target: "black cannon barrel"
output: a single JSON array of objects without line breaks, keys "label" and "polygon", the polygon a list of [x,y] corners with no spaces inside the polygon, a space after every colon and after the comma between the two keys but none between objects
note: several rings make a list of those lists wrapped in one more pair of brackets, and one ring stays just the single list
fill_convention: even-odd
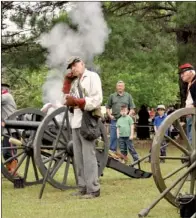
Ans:
[{"label": "black cannon barrel", "polygon": [[30,130],[36,130],[39,126],[41,123],[42,122],[30,121],[24,121],[10,120],[6,120],[4,121],[5,125],[5,128],[21,129]]}]

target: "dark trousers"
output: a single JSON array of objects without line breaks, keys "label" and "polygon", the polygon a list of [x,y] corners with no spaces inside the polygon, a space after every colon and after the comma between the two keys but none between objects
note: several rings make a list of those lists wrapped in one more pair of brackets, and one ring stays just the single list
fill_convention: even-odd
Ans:
[{"label": "dark trousers", "polygon": [[134,161],[138,160],[139,158],[137,153],[133,145],[132,139],[131,141],[129,138],[130,137],[120,137],[119,140],[119,145],[121,153],[125,156],[127,156],[127,152],[128,153],[127,151],[128,149]]}]

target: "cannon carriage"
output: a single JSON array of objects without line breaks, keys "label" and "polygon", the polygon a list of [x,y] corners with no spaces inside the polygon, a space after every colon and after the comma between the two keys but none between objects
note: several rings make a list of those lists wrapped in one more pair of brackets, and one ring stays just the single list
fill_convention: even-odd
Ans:
[{"label": "cannon carriage", "polygon": [[[2,146],[2,154],[8,149],[14,151],[14,156],[5,160],[2,156],[2,161],[1,166],[3,175],[12,182],[14,182],[15,175],[18,171],[21,178],[22,177],[26,186],[30,185],[43,183],[43,179],[48,170],[47,182],[56,188],[64,190],[71,188],[75,188],[77,184],[77,180],[76,171],[73,154],[73,145],[70,124],[70,115],[67,107],[64,106],[57,109],[48,115],[45,114],[37,109],[29,108],[19,110],[14,113],[4,121],[6,132],[2,136],[9,138],[10,143],[16,146],[6,147]],[[133,178],[149,178],[152,174],[136,168],[127,166],[108,156],[108,137],[104,126],[100,118],[99,123],[99,127],[102,135],[95,141],[97,162],[98,166],[98,174],[99,176],[103,175],[103,171],[106,166]],[[6,168],[6,164],[13,159],[18,159],[18,167],[10,174]],[[13,132],[16,133],[13,137]]]},{"label": "cannon carriage", "polygon": [[[51,161],[50,172],[47,181],[55,187],[64,190],[76,187],[77,179],[73,154],[72,137],[69,122],[68,108],[62,106],[47,116],[42,112],[36,109],[32,108],[21,109],[12,114],[5,122],[6,132],[3,136],[9,138],[10,143],[16,145],[13,147],[6,147],[2,146],[2,154],[6,149],[10,149],[14,150],[14,156],[5,160],[2,156],[2,164],[1,162],[2,174],[13,183],[16,172],[20,172],[20,176],[24,178],[25,186],[42,183],[45,174],[49,164]],[[108,152],[108,147],[107,136],[104,130],[104,125],[100,122],[99,124],[101,132],[101,137],[96,142],[96,152],[99,169],[99,176],[102,174],[107,162]],[[18,165],[14,172],[10,174],[7,169],[5,164],[14,159],[18,159]],[[70,186],[68,183],[68,176],[71,169],[73,172],[74,178],[70,178]],[[33,172],[28,172],[31,167]],[[24,120],[27,116],[29,120]],[[52,156],[53,149],[55,154]],[[13,132],[16,133],[13,138]]]}]

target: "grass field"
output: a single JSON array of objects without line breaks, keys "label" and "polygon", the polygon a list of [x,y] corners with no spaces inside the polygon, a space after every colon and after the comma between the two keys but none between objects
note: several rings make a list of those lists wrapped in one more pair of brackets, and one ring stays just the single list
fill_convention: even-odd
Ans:
[{"label": "grass field", "polygon": [[[61,191],[47,184],[43,196],[41,200],[38,199],[41,185],[37,185],[29,187],[25,187],[24,189],[14,189],[12,183],[3,178],[2,179],[2,218],[19,218],[17,217],[25,218],[63,218],[136,218],[140,210],[150,205],[150,204],[159,194],[158,190],[155,185],[153,178],[147,179],[132,179],[110,169],[106,168],[104,172],[104,176],[100,178],[101,188],[101,196],[98,198],[90,200],[83,200],[69,195],[75,190]],[[165,200],[163,198],[159,203],[150,213],[148,217],[155,218],[179,218],[180,216],[177,208],[174,207]],[[149,149],[144,146],[136,146],[138,153],[142,156],[146,155]],[[167,161],[163,167],[169,171],[174,165],[178,166],[178,162]],[[142,163],[142,170],[151,171],[149,163]]]}]

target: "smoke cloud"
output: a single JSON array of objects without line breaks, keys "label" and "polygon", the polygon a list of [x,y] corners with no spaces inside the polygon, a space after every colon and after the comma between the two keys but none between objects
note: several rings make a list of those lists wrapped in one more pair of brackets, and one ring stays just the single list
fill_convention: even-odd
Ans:
[{"label": "smoke cloud", "polygon": [[49,102],[54,103],[59,102],[63,103],[63,98],[61,89],[63,85],[63,79],[66,72],[67,60],[72,56],[80,56],[85,62],[88,67],[93,67],[93,60],[96,55],[100,55],[104,50],[106,41],[108,40],[109,30],[105,21],[104,18],[100,2],[73,2],[73,6],[69,12],[67,12],[69,17],[71,21],[77,28],[77,30],[71,29],[68,25],[64,23],[60,23],[54,26],[50,32],[42,34],[38,41],[42,47],[47,48],[48,52],[47,59],[47,65],[51,70],[48,75],[47,79],[43,87],[43,102],[45,103]]}]

